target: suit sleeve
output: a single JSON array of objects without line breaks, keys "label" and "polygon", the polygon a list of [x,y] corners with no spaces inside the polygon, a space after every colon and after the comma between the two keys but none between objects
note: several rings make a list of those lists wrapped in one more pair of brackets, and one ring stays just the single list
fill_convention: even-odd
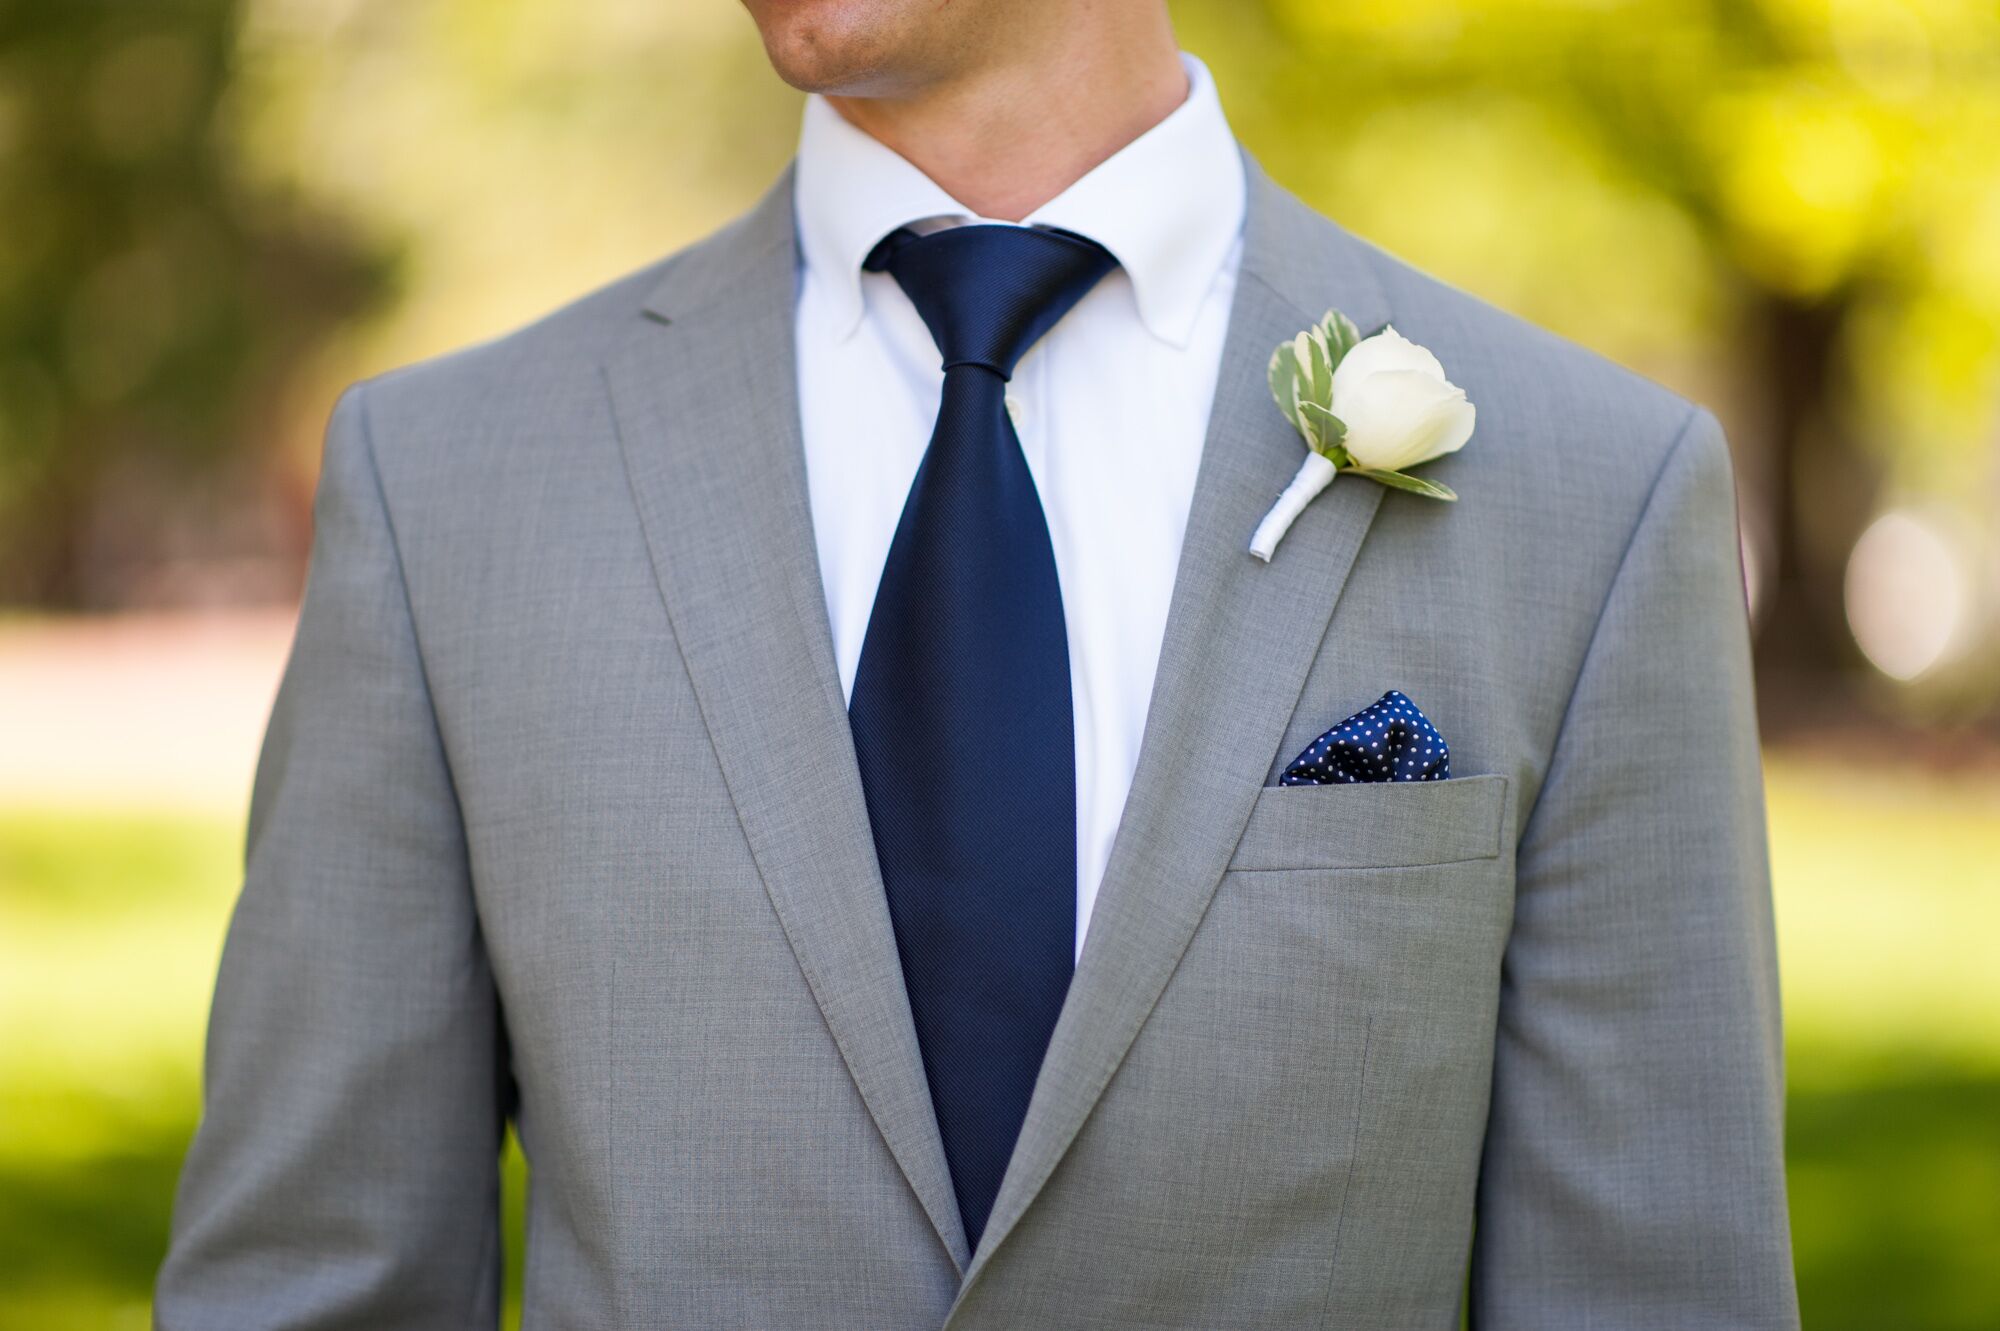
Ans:
[{"label": "suit sleeve", "polygon": [[315,509],[315,542],[300,624],[267,734],[253,796],[244,885],[225,943],[208,1035],[203,1117],[185,1165],[154,1310],[159,1331],[233,1331],[238,1328],[454,1328],[495,1326],[499,1288],[498,1164],[509,1086],[498,1005],[474,909],[465,839],[366,424],[360,388],[335,409]]},{"label": "suit sleeve", "polygon": [[1727,446],[1712,416],[1696,411],[1665,460],[1608,592],[1520,848],[1515,919],[1503,969],[1491,1111],[1481,1173],[1471,1287],[1471,1324],[1480,1331],[1579,1328],[1792,1328],[1798,1326],[1782,1163],[1783,1078],[1778,993],[1758,742]]}]

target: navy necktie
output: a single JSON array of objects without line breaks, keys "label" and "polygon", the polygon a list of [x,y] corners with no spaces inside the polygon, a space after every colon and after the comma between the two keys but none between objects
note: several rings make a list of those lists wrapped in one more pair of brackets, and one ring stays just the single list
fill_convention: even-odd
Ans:
[{"label": "navy necktie", "polygon": [[976,1246],[1005,1171],[1073,971],[1076,906],[1075,760],[1068,652],[1060,587],[1044,512],[1006,409],[1006,385],[1020,356],[1115,265],[1108,251],[1068,232],[972,224],[920,237],[904,229],[891,234],[868,259],[867,267],[892,274],[932,333],[945,370],[938,421],[903,508],[873,606],[849,704],[851,728],[909,1001],[941,1136],[969,1241]]}]

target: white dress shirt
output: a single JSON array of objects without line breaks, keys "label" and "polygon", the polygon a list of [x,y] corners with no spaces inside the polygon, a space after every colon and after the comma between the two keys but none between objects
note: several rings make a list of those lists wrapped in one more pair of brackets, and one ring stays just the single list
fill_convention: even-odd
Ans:
[{"label": "white dress shirt", "polygon": [[[1190,94],[1174,112],[1028,217],[1023,224],[1061,227],[1102,243],[1120,264],[1021,359],[1006,397],[1048,523],[1062,595],[1072,681],[1077,797],[1077,945],[1079,953],[1136,766],[1235,286],[1247,190],[1241,158],[1205,67],[1185,55]],[[880,575],[938,410],[943,374],[931,335],[893,277],[861,268],[876,242],[895,228],[987,222],[815,95],[807,100],[796,167],[795,200],[801,255],[796,327],[798,384],[813,526],[841,684],[850,697]]]}]

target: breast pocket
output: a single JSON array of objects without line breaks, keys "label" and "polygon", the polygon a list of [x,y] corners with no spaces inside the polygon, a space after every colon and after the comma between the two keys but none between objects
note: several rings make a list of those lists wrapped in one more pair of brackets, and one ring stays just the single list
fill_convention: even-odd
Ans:
[{"label": "breast pocket", "polygon": [[[1245,1174],[1287,1204],[1299,1195],[1296,1166],[1302,1159],[1335,1175],[1341,1189],[1322,1204],[1346,1217],[1337,1225],[1343,1265],[1371,1269],[1402,1260],[1377,1240],[1412,1233],[1413,1198],[1452,1214],[1469,1215],[1487,1109],[1503,960],[1514,908],[1510,778],[1483,774],[1447,781],[1262,788],[1203,925],[1168,989],[1183,1029],[1204,1018],[1221,1030],[1195,1084],[1244,1088],[1222,1111],[1229,1123],[1285,1126],[1241,1147],[1237,1160],[1275,1160],[1270,1178]],[[1434,1238],[1463,1252],[1463,1232],[1445,1227]]]},{"label": "breast pocket", "polygon": [[1229,868],[1233,871],[1394,868],[1496,859],[1502,852],[1508,778],[1496,774],[1440,781],[1267,787],[1260,791]]}]

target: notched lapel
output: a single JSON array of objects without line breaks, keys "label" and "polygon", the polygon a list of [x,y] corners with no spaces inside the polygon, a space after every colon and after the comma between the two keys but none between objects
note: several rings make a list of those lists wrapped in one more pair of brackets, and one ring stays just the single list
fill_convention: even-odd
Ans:
[{"label": "notched lapel", "polygon": [[793,324],[796,266],[790,173],[744,221],[676,258],[605,370],[630,478],[660,589],[718,759],[762,879],[808,984],[869,1111],[959,1271],[970,1256],[928,1092],[876,859],[834,657],[813,538],[798,415]]},{"label": "notched lapel", "polygon": [[1161,994],[1208,906],[1276,752],[1338,598],[1383,493],[1382,487],[1341,477],[1305,511],[1268,566],[1247,553],[1251,533],[1305,456],[1303,444],[1270,399],[1265,373],[1270,351],[1336,303],[1370,332],[1388,317],[1387,304],[1357,241],[1316,215],[1246,163],[1251,179],[1244,257],[1135,778],[1090,922],[1084,952],[1042,1069],[1018,1145],[963,1288],[969,1290],[1074,1140]]}]

